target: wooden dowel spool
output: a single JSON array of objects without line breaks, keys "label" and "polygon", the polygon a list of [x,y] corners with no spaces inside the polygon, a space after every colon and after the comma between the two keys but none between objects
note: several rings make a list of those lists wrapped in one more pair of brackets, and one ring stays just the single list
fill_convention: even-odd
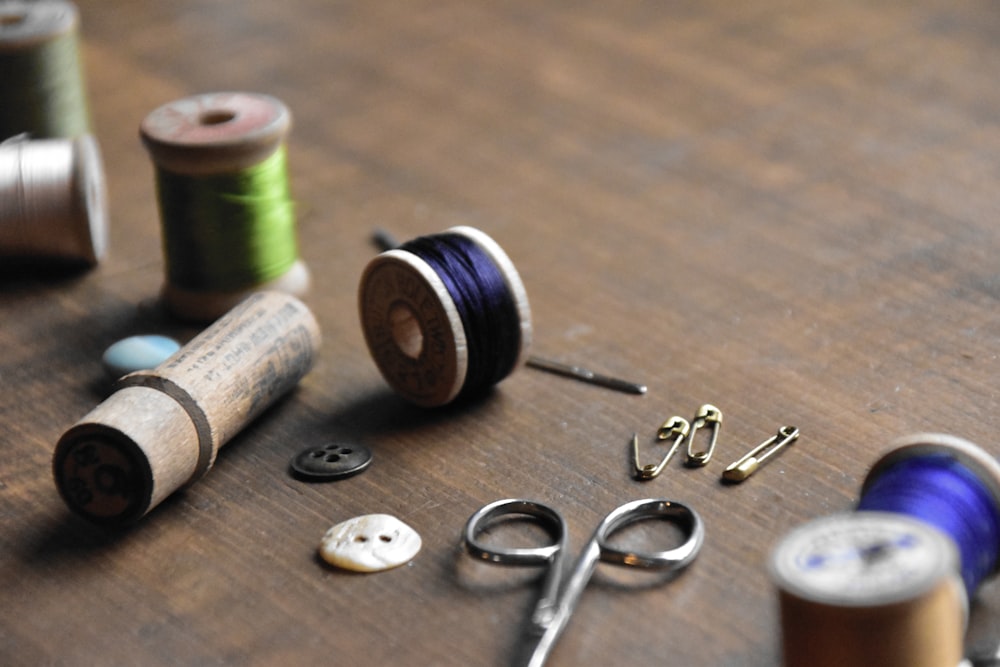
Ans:
[{"label": "wooden dowel spool", "polygon": [[75,139],[53,139],[39,140],[15,139],[0,143],[0,256],[73,262],[93,265],[102,259],[106,251],[108,234],[107,199],[104,171],[97,142],[92,135],[84,135]]},{"label": "wooden dowel spool", "polygon": [[63,435],[56,447],[53,462],[55,482],[68,507],[96,523],[119,524],[137,520],[180,487],[201,477],[212,465],[219,449],[275,400],[293,388],[311,367],[321,341],[318,326],[310,310],[293,296],[279,292],[262,292],[252,295],[152,371],[135,372],[120,379],[115,392]]},{"label": "wooden dowel spool", "polygon": [[[151,112],[141,123],[140,136],[157,167],[165,171],[195,178],[235,173],[258,165],[282,148],[291,125],[291,114],[282,102],[268,95],[238,92],[221,92],[193,96],[168,103]],[[165,303],[177,316],[194,321],[210,321],[231,308],[254,291],[277,290],[296,295],[305,294],[311,281],[306,265],[297,258],[289,269],[276,278],[257,284],[242,285],[235,289],[217,289],[201,286],[194,288],[176,284],[168,277],[164,290]],[[181,224],[204,225],[202,220],[184,220]],[[219,248],[219,252],[232,252],[232,248]]]},{"label": "wooden dowel spool", "polygon": [[799,527],[783,538],[772,557],[771,574],[779,593],[784,667],[955,667],[961,662],[968,603],[959,573],[959,557],[952,539],[925,523],[897,513],[859,512],[822,518]]},{"label": "wooden dowel spool", "polygon": [[[441,279],[426,262],[412,253],[401,250],[389,250],[377,256],[368,264],[361,277],[358,296],[361,324],[369,350],[381,373],[396,393],[421,407],[443,406],[457,397],[465,382],[469,351],[465,331],[453,299]],[[531,316],[526,291],[515,267],[504,251],[492,238],[476,228],[461,226],[447,229],[446,233],[460,234],[473,241],[495,264],[513,298],[518,315],[520,350],[513,369],[522,366],[527,358],[532,336]]]}]

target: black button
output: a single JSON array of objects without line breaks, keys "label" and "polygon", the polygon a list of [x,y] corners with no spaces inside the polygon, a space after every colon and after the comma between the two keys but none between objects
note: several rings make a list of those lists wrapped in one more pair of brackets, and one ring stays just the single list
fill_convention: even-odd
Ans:
[{"label": "black button", "polygon": [[307,481],[327,481],[341,479],[358,473],[366,469],[372,461],[372,454],[368,448],[357,444],[332,443],[324,446],[308,448],[295,456],[291,461],[291,468],[294,476]]}]

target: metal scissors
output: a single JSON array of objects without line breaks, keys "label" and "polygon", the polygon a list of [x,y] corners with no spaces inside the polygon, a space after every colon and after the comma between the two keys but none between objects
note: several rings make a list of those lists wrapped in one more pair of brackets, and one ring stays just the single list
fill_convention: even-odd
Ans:
[{"label": "metal scissors", "polygon": [[[625,566],[654,568],[664,571],[681,570],[691,563],[698,554],[704,539],[704,527],[700,516],[687,506],[666,499],[646,499],[625,503],[608,514],[600,523],[576,562],[564,586],[562,582],[566,559],[567,534],[565,521],[555,509],[541,503],[522,499],[505,499],[486,505],[472,515],[466,524],[463,537],[467,552],[472,556],[489,562],[508,565],[544,565],[548,568],[543,580],[541,595],[531,615],[525,648],[532,648],[524,663],[529,667],[541,667],[564,630],[599,561]],[[616,548],[608,543],[610,536],[621,528],[641,520],[658,518],[676,525],[683,531],[685,542],[671,549],[646,553]],[[554,538],[551,544],[535,547],[489,547],[479,541],[480,535],[492,524],[503,518],[512,519],[526,517],[537,520]]]}]

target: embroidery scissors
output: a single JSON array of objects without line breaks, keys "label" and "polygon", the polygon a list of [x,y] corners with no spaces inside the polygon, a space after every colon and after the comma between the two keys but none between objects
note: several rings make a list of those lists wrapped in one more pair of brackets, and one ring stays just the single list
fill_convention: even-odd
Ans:
[{"label": "embroidery scissors", "polygon": [[[528,625],[525,647],[532,649],[524,664],[530,667],[541,667],[564,630],[599,561],[623,566],[653,568],[663,571],[678,571],[690,564],[698,554],[704,539],[704,527],[700,516],[687,506],[666,499],[649,499],[627,502],[611,512],[600,522],[563,585],[563,573],[567,559],[567,534],[565,521],[555,509],[541,503],[522,499],[505,499],[488,504],[472,515],[466,524],[463,537],[467,552],[474,557],[490,562],[507,565],[547,565],[541,593]],[[610,536],[618,530],[636,522],[655,518],[664,520],[679,527],[684,535],[683,544],[663,551],[641,552],[618,548],[609,544]],[[485,545],[478,539],[482,533],[502,519],[511,520],[525,518],[536,519],[554,538],[551,544],[535,547],[494,547]]]}]

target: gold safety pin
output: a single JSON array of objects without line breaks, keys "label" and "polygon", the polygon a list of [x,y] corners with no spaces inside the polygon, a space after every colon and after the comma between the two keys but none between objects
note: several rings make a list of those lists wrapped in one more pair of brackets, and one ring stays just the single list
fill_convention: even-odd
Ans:
[{"label": "gold safety pin", "polygon": [[[722,476],[724,480],[732,482],[742,482],[755,472],[760,466],[784,447],[794,442],[800,435],[799,429],[793,426],[782,426],[776,434],[753,449],[741,458],[730,465],[725,469]],[[762,455],[758,456],[763,450],[768,450]]]},{"label": "gold safety pin", "polygon": [[687,420],[678,416],[673,416],[664,422],[657,432],[657,438],[663,441],[675,435],[674,442],[662,460],[657,464],[651,464],[641,465],[639,461],[639,452],[638,435],[634,432],[632,443],[635,473],[637,478],[641,480],[651,480],[660,474],[666,466],[688,434],[690,426]]},{"label": "gold safety pin", "polygon": [[[690,436],[688,440],[686,465],[693,467],[700,467],[705,465],[710,461],[716,445],[723,417],[721,411],[716,407],[710,404],[704,404],[700,408],[690,430]],[[704,428],[710,424],[713,429],[707,449],[695,452],[692,448],[698,430]]]}]

